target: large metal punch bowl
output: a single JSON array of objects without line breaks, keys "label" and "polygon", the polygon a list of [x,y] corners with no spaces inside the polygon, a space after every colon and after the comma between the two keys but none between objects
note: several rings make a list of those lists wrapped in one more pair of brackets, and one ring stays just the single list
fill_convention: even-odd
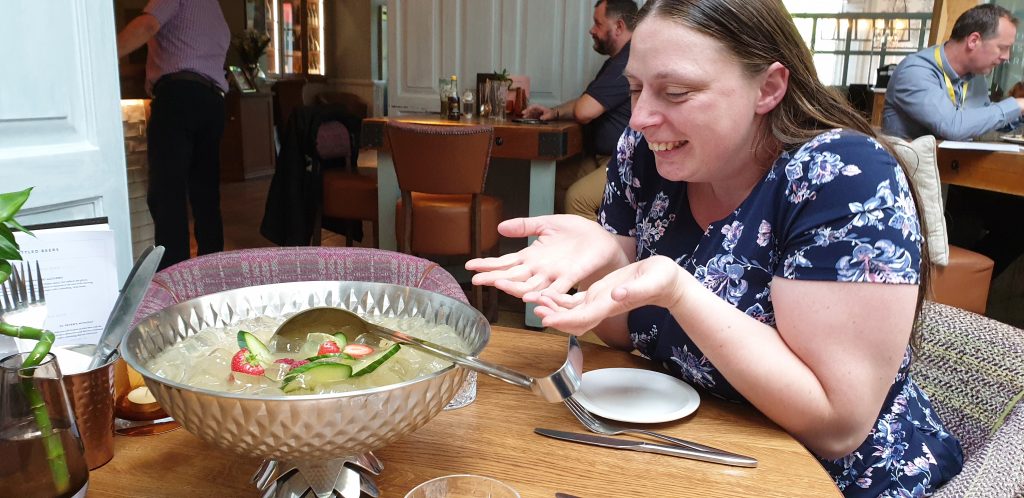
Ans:
[{"label": "large metal punch bowl", "polygon": [[147,317],[125,336],[120,351],[129,365],[140,373],[162,407],[192,433],[209,442],[245,455],[292,462],[326,460],[361,454],[383,446],[416,429],[438,414],[462,385],[468,370],[455,366],[409,381],[373,389],[334,394],[282,396],[240,395],[197,388],[158,377],[145,365],[163,350],[205,328],[229,326],[243,320],[262,316],[283,317],[314,306],[339,306],[366,316],[420,316],[429,322],[450,324],[468,345],[468,353],[477,356],[489,340],[490,328],[488,321],[474,307],[442,295],[415,288],[373,282],[311,281],[254,286],[217,293],[179,303]]}]

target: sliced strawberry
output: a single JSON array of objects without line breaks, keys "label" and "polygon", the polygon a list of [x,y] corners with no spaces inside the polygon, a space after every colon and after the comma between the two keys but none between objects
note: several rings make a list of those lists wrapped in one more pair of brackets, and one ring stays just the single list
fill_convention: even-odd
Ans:
[{"label": "sliced strawberry", "polygon": [[260,363],[256,355],[252,353],[246,348],[242,348],[233,356],[231,364],[231,371],[248,375],[259,376],[264,375],[265,371],[264,367]]},{"label": "sliced strawberry", "polygon": [[342,352],[348,354],[354,358],[361,358],[373,353],[375,349],[369,345],[354,343],[345,346]]},{"label": "sliced strawberry", "polygon": [[319,347],[317,354],[317,356],[342,352],[342,350],[336,342],[332,341],[324,341]]}]

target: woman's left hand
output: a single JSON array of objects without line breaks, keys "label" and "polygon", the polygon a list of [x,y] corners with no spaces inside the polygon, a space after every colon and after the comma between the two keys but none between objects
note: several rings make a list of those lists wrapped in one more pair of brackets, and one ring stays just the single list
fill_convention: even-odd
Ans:
[{"label": "woman's left hand", "polygon": [[594,283],[585,291],[570,295],[544,292],[534,298],[539,305],[534,311],[541,317],[543,325],[577,335],[592,329],[609,317],[618,315],[644,305],[654,305],[669,308],[684,298],[684,289],[688,283],[696,283],[692,276],[671,259],[663,256],[654,256],[631,264],[615,271]]}]

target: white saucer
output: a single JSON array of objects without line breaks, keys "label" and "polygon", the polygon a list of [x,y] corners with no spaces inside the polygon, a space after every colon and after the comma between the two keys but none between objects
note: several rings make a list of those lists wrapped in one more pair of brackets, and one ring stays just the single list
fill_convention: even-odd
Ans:
[{"label": "white saucer", "polygon": [[659,423],[680,419],[694,412],[700,404],[700,398],[695,389],[681,380],[665,374],[649,370],[626,368],[608,368],[589,371],[583,374],[580,389],[572,396],[589,411],[604,418],[631,423]]},{"label": "white saucer", "polygon": [[1003,135],[999,138],[1005,141],[1017,144],[1024,144],[1024,136],[1020,135]]}]

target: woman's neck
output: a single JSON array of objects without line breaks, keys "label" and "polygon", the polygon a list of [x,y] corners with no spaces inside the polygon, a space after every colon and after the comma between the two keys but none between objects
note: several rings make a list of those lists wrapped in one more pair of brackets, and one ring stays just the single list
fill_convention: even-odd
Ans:
[{"label": "woman's neck", "polygon": [[771,164],[764,166],[755,166],[755,162],[751,162],[743,169],[743,173],[730,178],[719,181],[692,183],[688,183],[687,194],[691,212],[695,220],[701,228],[705,228],[712,223],[725,218],[733,212],[744,202],[756,185],[762,181]]}]

